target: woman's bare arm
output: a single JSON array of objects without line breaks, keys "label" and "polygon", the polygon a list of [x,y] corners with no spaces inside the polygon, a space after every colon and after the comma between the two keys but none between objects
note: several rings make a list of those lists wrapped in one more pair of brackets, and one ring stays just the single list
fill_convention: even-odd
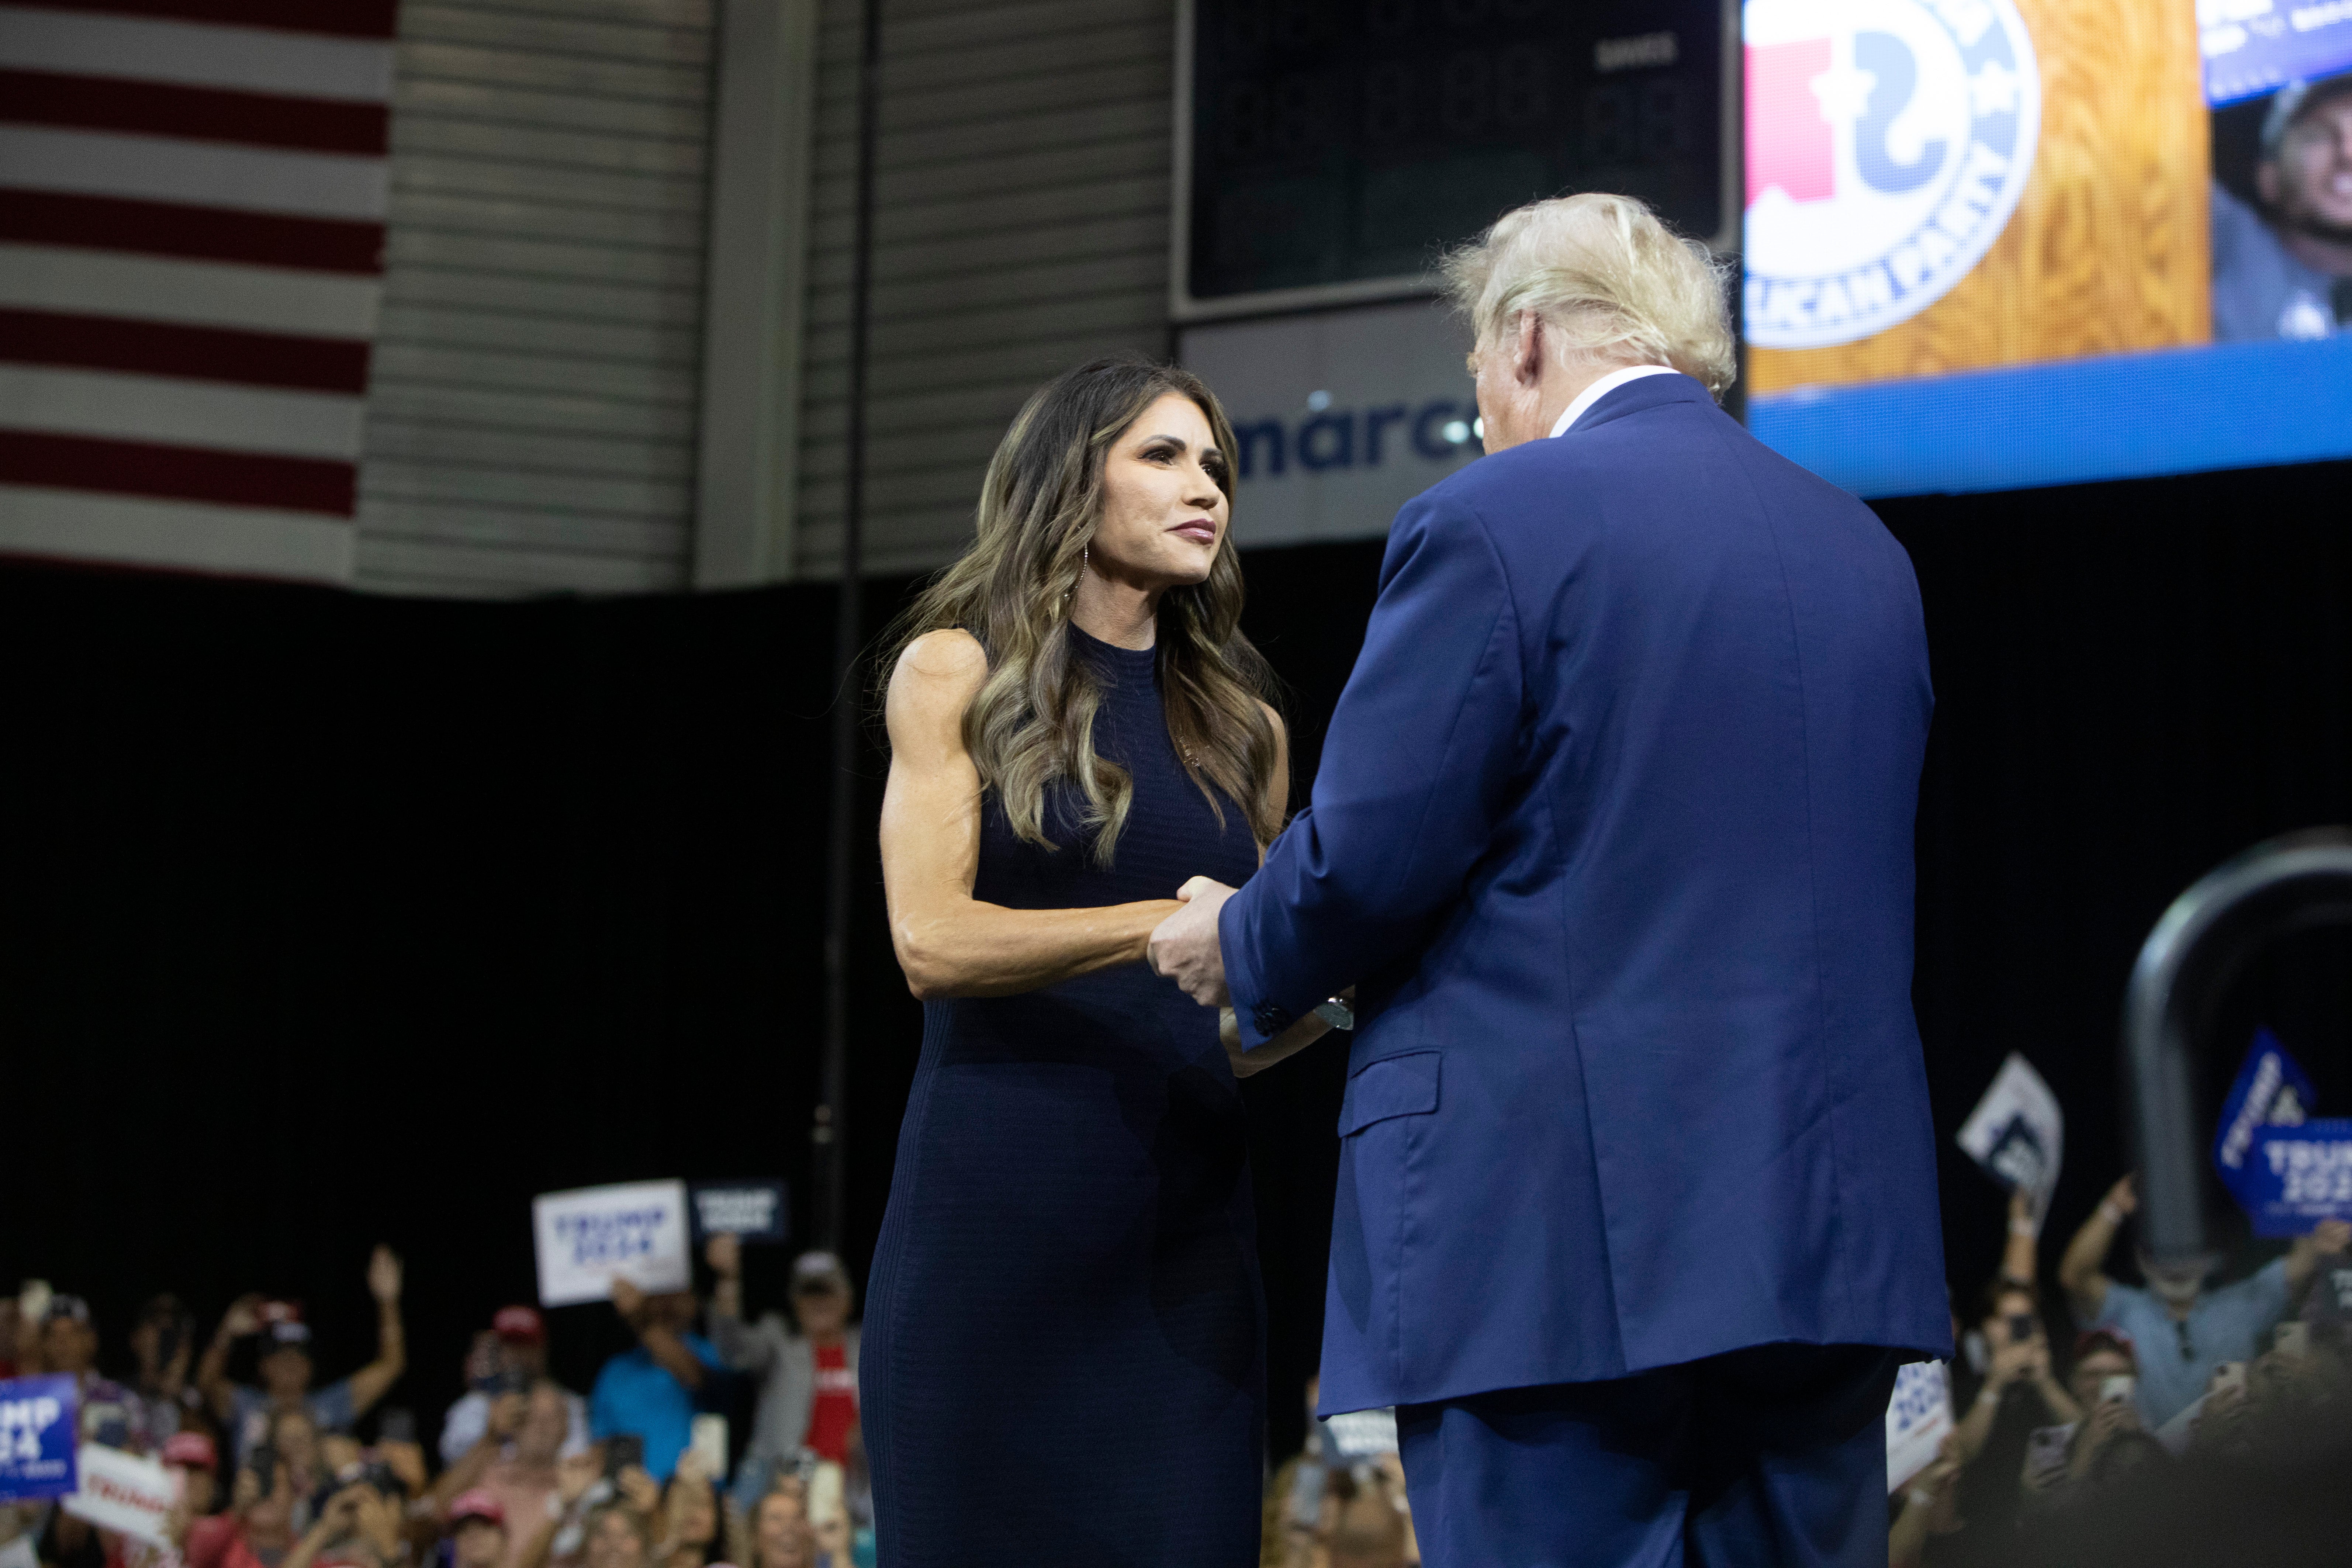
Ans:
[{"label": "woman's bare arm", "polygon": [[969,633],[949,630],[929,633],[908,647],[893,675],[885,709],[892,755],[879,831],[893,944],[913,994],[922,999],[1014,994],[1143,958],[1150,931],[1180,905],[1172,899],[1088,909],[1020,911],[982,902],[971,897],[978,863],[982,797],[980,777],[961,739],[962,716],[986,676],[985,655]]}]

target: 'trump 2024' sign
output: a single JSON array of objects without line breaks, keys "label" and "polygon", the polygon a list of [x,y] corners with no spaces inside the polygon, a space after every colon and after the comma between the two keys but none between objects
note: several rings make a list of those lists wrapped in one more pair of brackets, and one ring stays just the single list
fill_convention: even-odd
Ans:
[{"label": "'trump 2024' sign", "polygon": [[0,1381],[0,1502],[42,1500],[67,1495],[77,1489],[77,1384],[69,1373]]},{"label": "'trump 2024' sign", "polygon": [[610,1185],[543,1194],[532,1201],[540,1301],[546,1308],[608,1299],[616,1274],[649,1293],[687,1289],[690,1276],[686,1190],[682,1181],[663,1181]]}]

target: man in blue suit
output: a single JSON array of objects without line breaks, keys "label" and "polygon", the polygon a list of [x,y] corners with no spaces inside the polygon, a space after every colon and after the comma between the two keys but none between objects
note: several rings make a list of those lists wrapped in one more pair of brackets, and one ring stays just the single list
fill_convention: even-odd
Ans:
[{"label": "man in blue suit", "polygon": [[1358,983],[1320,1375],[1324,1413],[1395,1404],[1417,1533],[1430,1568],[1886,1562],[1883,1415],[1897,1363],[1949,1352],[1931,1121],[1911,1001],[1914,811],[1932,702],[1919,599],[1907,558],[1866,507],[1760,446],[1713,404],[1735,363],[1720,279],[1702,250],[1675,238],[1637,201],[1584,195],[1519,208],[1451,261],[1452,281],[1477,331],[1474,364],[1488,454],[1405,506],[1392,528],[1364,648],[1333,716],[1312,798],[1238,893],[1201,879],[1152,941],[1152,963],[1204,1004],[1231,1004],[1251,1050],[1350,982]]}]

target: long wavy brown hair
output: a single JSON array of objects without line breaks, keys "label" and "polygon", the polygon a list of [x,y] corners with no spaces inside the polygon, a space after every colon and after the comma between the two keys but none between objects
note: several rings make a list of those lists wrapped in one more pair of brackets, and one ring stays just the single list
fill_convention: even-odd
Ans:
[{"label": "long wavy brown hair", "polygon": [[[1067,610],[1102,510],[1106,453],[1156,400],[1173,393],[1199,405],[1226,461],[1216,480],[1229,499],[1238,455],[1231,424],[1209,387],[1191,373],[1133,355],[1095,360],[1065,373],[1032,395],[1002,439],[986,472],[972,546],[933,581],[885,636],[889,656],[877,666],[880,698],[905,647],[930,631],[959,627],[976,637],[988,656],[988,675],[962,717],[962,737],[985,789],[995,792],[1017,837],[1052,850],[1045,822],[1047,787],[1058,779],[1076,784],[1097,864],[1108,866],[1132,802],[1132,783],[1126,770],[1097,754],[1091,732],[1104,691],[1091,664],[1072,647]],[[1240,805],[1260,844],[1278,832],[1285,804],[1266,799],[1277,748],[1265,707],[1275,689],[1268,665],[1238,626],[1244,596],[1243,574],[1228,537],[1203,583],[1167,589],[1157,606],[1157,665],[1169,733],[1188,772],[1223,821],[1220,794]]]}]

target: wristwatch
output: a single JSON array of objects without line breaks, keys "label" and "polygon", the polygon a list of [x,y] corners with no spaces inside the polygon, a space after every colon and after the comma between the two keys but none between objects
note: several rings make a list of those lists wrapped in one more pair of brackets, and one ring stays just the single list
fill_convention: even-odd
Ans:
[{"label": "wristwatch", "polygon": [[1351,1009],[1336,996],[1318,1005],[1314,1010],[1315,1015],[1324,1019],[1335,1030],[1352,1031],[1355,1026],[1355,1017]]}]

